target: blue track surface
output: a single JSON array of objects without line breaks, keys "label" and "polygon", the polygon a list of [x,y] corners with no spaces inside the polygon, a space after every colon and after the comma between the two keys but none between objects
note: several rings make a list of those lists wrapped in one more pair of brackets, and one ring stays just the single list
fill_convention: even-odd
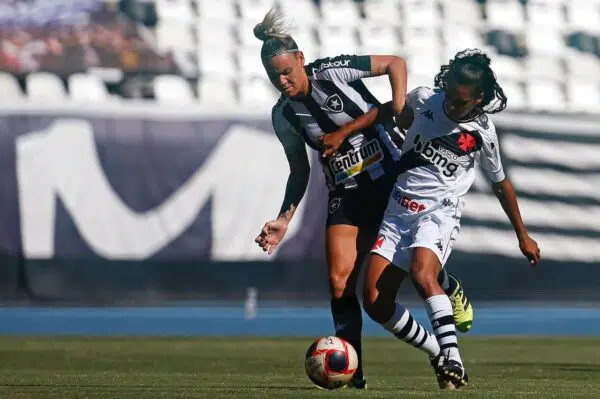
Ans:
[{"label": "blue track surface", "polygon": [[[231,336],[318,336],[332,333],[333,329],[328,307],[260,307],[254,320],[245,320],[243,307],[197,306],[159,307],[78,307],[70,308],[10,307],[0,308],[0,335],[87,335],[108,336],[112,335]],[[600,310],[594,307],[480,306],[476,308],[476,316],[472,335],[600,335]],[[382,328],[364,316],[364,334],[370,336],[383,336],[388,335]],[[416,306],[410,309],[417,320],[429,327],[425,312]]]}]

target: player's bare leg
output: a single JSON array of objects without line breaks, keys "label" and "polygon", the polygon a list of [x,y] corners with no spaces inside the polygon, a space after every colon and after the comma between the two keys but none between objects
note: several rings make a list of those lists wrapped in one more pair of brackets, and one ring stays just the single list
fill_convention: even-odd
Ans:
[{"label": "player's bare leg", "polygon": [[359,270],[358,266],[361,259],[358,259],[359,229],[355,226],[341,224],[328,227],[326,231],[326,251],[331,297],[331,308],[336,335],[350,342],[355,349],[359,359],[359,365],[354,379],[363,381],[361,336],[362,332],[362,315],[360,305],[355,293]]},{"label": "player's bare leg", "polygon": [[413,249],[413,255],[410,272],[418,292],[425,301],[426,308],[431,321],[434,333],[438,341],[441,351],[440,356],[432,361],[441,388],[457,388],[467,384],[468,378],[463,366],[459,351],[456,330],[454,323],[452,305],[448,297],[444,292],[438,281],[438,274],[441,268],[440,262],[437,256],[432,250],[422,247],[418,247]]},{"label": "player's bare leg", "polygon": [[379,323],[388,331],[398,338],[414,347],[426,351],[431,358],[439,355],[440,351],[438,343],[434,336],[424,327],[414,320],[410,313],[401,305],[396,302],[396,295],[399,287],[406,275],[404,271],[393,265],[385,258],[372,252],[365,277],[363,301],[365,311],[375,321]]}]

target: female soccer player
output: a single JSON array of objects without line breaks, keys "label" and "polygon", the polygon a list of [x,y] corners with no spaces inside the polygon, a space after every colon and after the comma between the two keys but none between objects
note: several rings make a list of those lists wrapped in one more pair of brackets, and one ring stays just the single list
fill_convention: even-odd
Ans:
[{"label": "female soccer player", "polygon": [[[320,59],[306,66],[303,54],[293,39],[286,33],[280,16],[272,9],[254,29],[255,36],[262,41],[261,59],[272,84],[283,94],[271,112],[273,127],[284,148],[290,167],[290,171],[283,203],[277,219],[266,223],[256,240],[260,247],[271,253],[281,241],[307,186],[310,169],[305,144],[322,153],[321,162],[329,190],[328,213],[326,224],[326,254],[331,294],[331,307],[336,335],[349,341],[355,348],[359,356],[359,368],[351,384],[360,389],[365,386],[362,370],[361,351],[361,336],[362,322],[360,305],[355,294],[358,267],[373,244],[396,177],[394,172],[401,154],[393,139],[393,121],[391,116],[381,123],[375,124],[378,102],[361,82],[362,78],[388,74],[392,88],[393,110],[397,118],[402,120],[406,94],[406,66],[403,59],[395,56],[344,56]],[[406,317],[410,318],[413,328],[394,335],[428,351],[432,357],[439,352],[437,341],[430,334],[425,340],[413,340],[413,332],[421,328],[405,310]],[[454,284],[444,286],[455,299],[458,316],[472,321],[472,307],[462,301],[464,295],[458,281],[443,274],[439,277]],[[354,121],[362,116],[361,127],[357,128]]]},{"label": "female soccer player", "polygon": [[407,95],[407,106],[413,109],[413,121],[406,126],[408,130],[402,147],[401,170],[394,187],[370,258],[365,280],[363,305],[370,317],[394,332],[407,330],[407,318],[402,307],[395,304],[396,293],[402,280],[409,274],[423,299],[441,352],[430,359],[441,388],[457,388],[466,384],[468,380],[458,348],[451,304],[438,282],[438,274],[446,262],[459,232],[461,214],[465,204],[464,196],[474,181],[476,160],[481,165],[516,233],[520,249],[533,265],[542,258],[537,243],[529,235],[523,223],[513,188],[503,171],[495,128],[487,114],[503,111],[508,102],[490,67],[490,59],[478,50],[466,50],[457,54],[448,65],[443,65],[434,82],[436,88],[419,87]]}]

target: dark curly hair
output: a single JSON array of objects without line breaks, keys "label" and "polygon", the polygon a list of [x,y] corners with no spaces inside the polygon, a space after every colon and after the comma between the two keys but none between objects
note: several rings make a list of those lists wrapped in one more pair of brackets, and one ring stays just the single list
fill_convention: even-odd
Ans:
[{"label": "dark curly hair", "polygon": [[507,104],[507,98],[497,81],[496,77],[490,66],[491,61],[489,57],[479,49],[467,49],[457,53],[453,59],[448,64],[441,66],[440,72],[435,76],[434,83],[435,86],[443,89],[447,89],[449,79],[460,84],[465,84],[473,86],[477,90],[483,93],[483,100],[477,108],[478,113],[498,113],[505,109]]}]

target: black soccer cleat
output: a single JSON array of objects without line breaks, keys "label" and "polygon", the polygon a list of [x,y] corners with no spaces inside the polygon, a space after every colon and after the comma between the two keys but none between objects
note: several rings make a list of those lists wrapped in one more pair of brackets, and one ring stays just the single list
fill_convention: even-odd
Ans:
[{"label": "black soccer cleat", "polygon": [[449,382],[453,384],[455,388],[465,387],[468,383],[468,376],[463,365],[459,362],[454,360],[446,360],[440,367],[441,374],[441,378],[445,381]]},{"label": "black soccer cleat", "polygon": [[356,377],[354,376],[348,383],[348,384],[344,387],[353,389],[366,390],[367,388],[367,382],[363,375],[363,377]]},{"label": "black soccer cleat", "polygon": [[435,373],[438,385],[441,389],[448,389],[453,390],[467,385],[468,381],[468,377],[463,365],[457,361],[448,359],[445,355],[441,354],[434,358],[430,358],[430,363]]}]

